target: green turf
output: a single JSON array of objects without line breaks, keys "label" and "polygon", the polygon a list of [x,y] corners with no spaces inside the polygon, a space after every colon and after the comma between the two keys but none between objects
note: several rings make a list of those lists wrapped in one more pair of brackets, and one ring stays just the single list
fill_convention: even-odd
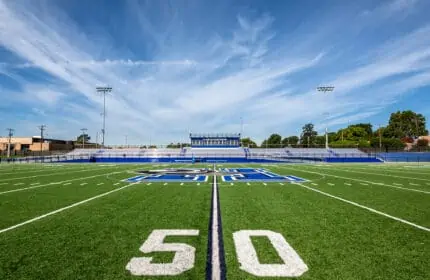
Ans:
[{"label": "green turf", "polygon": [[[136,170],[174,166],[183,167],[188,165],[144,164],[105,165],[89,164],[0,164],[0,230],[4,229],[84,200],[127,186],[120,190],[0,234],[0,279],[157,279],[161,277],[134,277],[124,268],[132,257],[153,257],[153,262],[172,262],[173,252],[144,254],[138,249],[154,229],[195,229],[200,231],[199,236],[165,238],[167,242],[178,242],[188,244],[196,248],[195,268],[171,279],[205,279],[211,195],[211,183],[158,183],[130,185],[120,180],[133,176]],[[246,167],[265,168],[279,174],[298,176],[310,180],[301,185],[272,183],[224,183],[219,179],[220,204],[228,279],[266,279],[248,274],[240,269],[233,241],[233,233],[240,230],[269,230],[281,233],[310,269],[299,279],[430,279],[430,233],[305,188],[305,186],[345,199],[428,228],[430,223],[430,166],[405,163],[401,164],[355,164],[317,165],[297,164],[268,165],[246,164],[234,165],[222,164],[222,167]],[[261,264],[278,264],[282,261],[266,237],[253,237],[252,242]],[[206,163],[191,167],[208,167]]]}]

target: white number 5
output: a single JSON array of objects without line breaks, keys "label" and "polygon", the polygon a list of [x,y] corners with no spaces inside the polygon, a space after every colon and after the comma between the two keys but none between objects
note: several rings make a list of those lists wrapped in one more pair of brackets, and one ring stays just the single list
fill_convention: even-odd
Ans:
[{"label": "white number 5", "polygon": [[145,276],[150,275],[154,276],[159,275],[178,275],[194,267],[195,255],[195,248],[189,245],[180,243],[163,243],[166,236],[199,236],[199,230],[154,230],[140,248],[140,251],[144,253],[161,252],[175,252],[175,253],[172,263],[151,263],[152,257],[133,257],[126,266],[126,269],[130,271],[132,275],[141,276]]}]

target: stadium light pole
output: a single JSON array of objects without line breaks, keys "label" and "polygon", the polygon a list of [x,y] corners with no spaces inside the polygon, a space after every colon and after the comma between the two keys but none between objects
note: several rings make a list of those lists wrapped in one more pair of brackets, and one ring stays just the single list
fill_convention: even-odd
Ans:
[{"label": "stadium light pole", "polygon": [[7,158],[10,158],[11,150],[11,138],[13,135],[13,133],[14,129],[10,128],[5,129],[8,131],[8,145]]},{"label": "stadium light pole", "polygon": [[[317,90],[324,93],[331,92],[333,92],[335,87],[333,86],[321,86],[317,87]],[[325,134],[326,138],[325,145],[327,150],[329,148],[328,141],[328,127],[326,126]]]},{"label": "stadium light pole", "polygon": [[106,108],[106,94],[110,93],[112,91],[112,87],[96,87],[96,91],[99,93],[103,94],[103,121],[102,138],[102,147],[104,147],[105,141],[105,126]]},{"label": "stadium light pole", "polygon": [[84,149],[85,145],[85,138],[87,130],[87,128],[83,128],[81,129],[82,133],[82,139],[83,137],[82,142],[82,149]]},{"label": "stadium light pole", "polygon": [[40,131],[41,140],[40,145],[40,151],[42,155],[43,149],[44,132],[46,129],[46,125],[43,125],[42,123],[42,125],[38,127]]}]

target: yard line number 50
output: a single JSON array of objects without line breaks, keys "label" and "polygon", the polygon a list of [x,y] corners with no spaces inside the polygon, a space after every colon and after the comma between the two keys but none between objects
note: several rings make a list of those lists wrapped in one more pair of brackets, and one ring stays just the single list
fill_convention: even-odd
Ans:
[{"label": "yard line number 50", "polygon": [[[263,277],[296,277],[300,276],[308,270],[307,266],[296,252],[288,243],[283,236],[279,233],[268,230],[241,230],[233,233],[233,238],[238,259],[241,269],[252,275]],[[193,268],[195,259],[195,248],[187,244],[179,243],[164,243],[164,239],[168,236],[199,236],[199,230],[154,230],[140,248],[140,251],[144,253],[165,252],[175,252],[172,263],[152,263],[152,257],[133,257],[125,267],[132,275],[141,276],[157,276],[178,275]],[[258,259],[256,250],[252,243],[251,236],[267,237],[283,262],[282,264],[261,264]]]}]

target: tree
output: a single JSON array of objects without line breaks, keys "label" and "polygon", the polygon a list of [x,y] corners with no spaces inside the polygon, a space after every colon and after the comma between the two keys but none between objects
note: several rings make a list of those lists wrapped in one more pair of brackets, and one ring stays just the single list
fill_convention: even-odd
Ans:
[{"label": "tree", "polygon": [[368,134],[364,127],[353,125],[355,126],[350,126],[347,128],[343,130],[344,139],[347,140],[354,140],[352,141],[364,140],[368,138]]},{"label": "tree", "polygon": [[314,125],[311,123],[307,123],[309,124],[305,124],[302,128],[301,140],[300,140],[302,144],[306,144],[307,146],[308,142],[310,144],[314,143],[315,138],[318,134],[314,129]]},{"label": "tree", "polygon": [[242,138],[241,141],[241,146],[243,147],[256,148],[257,146],[257,145],[254,141],[249,138]]},{"label": "tree", "polygon": [[82,134],[78,136],[76,142],[81,143],[84,141],[84,143],[88,143],[91,138],[88,134]]},{"label": "tree", "polygon": [[419,136],[426,135],[429,133],[426,129],[426,122],[425,118],[422,114],[418,114],[410,110],[405,111],[400,111],[391,114],[389,124],[384,131],[384,137],[391,138],[395,138],[412,137],[416,138]]},{"label": "tree", "polygon": [[325,144],[326,139],[325,135],[320,135],[322,136],[316,136],[315,139],[314,144],[318,145],[319,146],[324,146]]},{"label": "tree", "polygon": [[364,129],[365,130],[367,135],[372,135],[373,129],[372,130],[372,125],[369,123],[358,123],[360,124],[355,124],[351,126],[358,127],[360,127]]},{"label": "tree", "polygon": [[417,146],[420,147],[428,147],[429,145],[429,141],[426,139],[419,139],[417,142]]},{"label": "tree", "polygon": [[286,137],[282,140],[281,144],[282,142],[282,147],[286,147],[290,145],[297,145],[298,141],[299,141],[299,137],[295,136],[288,136],[290,137]]},{"label": "tree", "polygon": [[267,145],[270,147],[279,147],[281,146],[282,136],[278,134],[271,134],[267,140]]}]

